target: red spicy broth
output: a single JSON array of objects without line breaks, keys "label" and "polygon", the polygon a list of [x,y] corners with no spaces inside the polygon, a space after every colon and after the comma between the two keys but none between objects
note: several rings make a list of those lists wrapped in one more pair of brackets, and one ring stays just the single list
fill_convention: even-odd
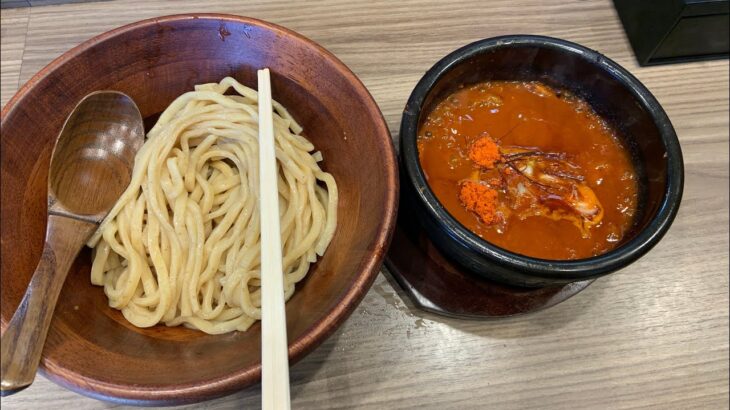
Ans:
[{"label": "red spicy broth", "polygon": [[492,244],[526,256],[555,260],[586,258],[604,253],[617,246],[632,226],[638,198],[637,175],[628,152],[613,129],[594,112],[586,102],[566,91],[551,88],[539,82],[490,81],[460,88],[442,101],[427,115],[418,132],[419,159],[429,186],[447,211],[467,228]]}]

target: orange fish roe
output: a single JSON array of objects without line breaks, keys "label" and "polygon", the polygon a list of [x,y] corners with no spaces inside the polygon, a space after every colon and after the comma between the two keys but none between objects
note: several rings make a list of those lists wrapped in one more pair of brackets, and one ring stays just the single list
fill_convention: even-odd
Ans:
[{"label": "orange fish roe", "polygon": [[489,137],[481,137],[473,143],[469,149],[468,156],[470,159],[478,165],[485,168],[493,168],[496,162],[498,162],[501,158],[498,145]]},{"label": "orange fish roe", "polygon": [[498,195],[497,191],[481,183],[470,180],[465,180],[460,185],[459,198],[464,206],[468,211],[473,212],[478,216],[483,223],[490,224],[497,222],[497,216],[496,212]]}]

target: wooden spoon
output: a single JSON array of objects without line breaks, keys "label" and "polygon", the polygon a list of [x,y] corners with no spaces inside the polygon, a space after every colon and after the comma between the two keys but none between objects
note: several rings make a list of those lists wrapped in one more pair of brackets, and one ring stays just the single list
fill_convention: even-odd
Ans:
[{"label": "wooden spoon", "polygon": [[66,121],[52,153],[48,182],[48,219],[43,253],[22,300],[1,338],[1,396],[10,395],[27,387],[33,382],[55,306],[70,266],[82,247],[108,213],[129,184],[136,154],[144,140],[144,130],[141,115],[133,100],[124,94],[112,91],[101,91],[87,95],[76,107]]}]

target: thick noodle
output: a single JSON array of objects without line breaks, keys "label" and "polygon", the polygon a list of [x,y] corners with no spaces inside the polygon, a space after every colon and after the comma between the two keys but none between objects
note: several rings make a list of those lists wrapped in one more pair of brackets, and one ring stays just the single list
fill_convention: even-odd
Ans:
[{"label": "thick noodle", "polygon": [[[203,84],[176,99],[162,114],[136,157],[131,183],[88,243],[93,249],[92,284],[104,287],[110,306],[120,310],[128,321],[137,327],[149,327],[161,323],[171,326],[183,325],[213,334],[245,330],[260,317],[260,228],[258,204],[258,125],[257,92],[228,77],[219,83]],[[296,283],[304,278],[310,265],[329,245],[335,230],[338,193],[334,178],[319,167],[322,156],[307,139],[300,135],[302,129],[281,105],[274,102],[274,127],[277,160],[285,293],[287,300],[294,292]],[[231,87],[239,95],[224,95]]]}]

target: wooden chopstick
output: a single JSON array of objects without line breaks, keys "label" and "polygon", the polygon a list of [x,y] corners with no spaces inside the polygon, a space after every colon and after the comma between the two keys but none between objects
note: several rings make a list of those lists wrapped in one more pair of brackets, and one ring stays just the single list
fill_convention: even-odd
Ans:
[{"label": "wooden chopstick", "polygon": [[288,354],[281,246],[279,205],[278,201],[277,172],[273,127],[271,91],[269,69],[258,70],[259,147],[261,243],[261,279],[262,365],[262,409],[269,410],[290,409],[290,400]]}]

